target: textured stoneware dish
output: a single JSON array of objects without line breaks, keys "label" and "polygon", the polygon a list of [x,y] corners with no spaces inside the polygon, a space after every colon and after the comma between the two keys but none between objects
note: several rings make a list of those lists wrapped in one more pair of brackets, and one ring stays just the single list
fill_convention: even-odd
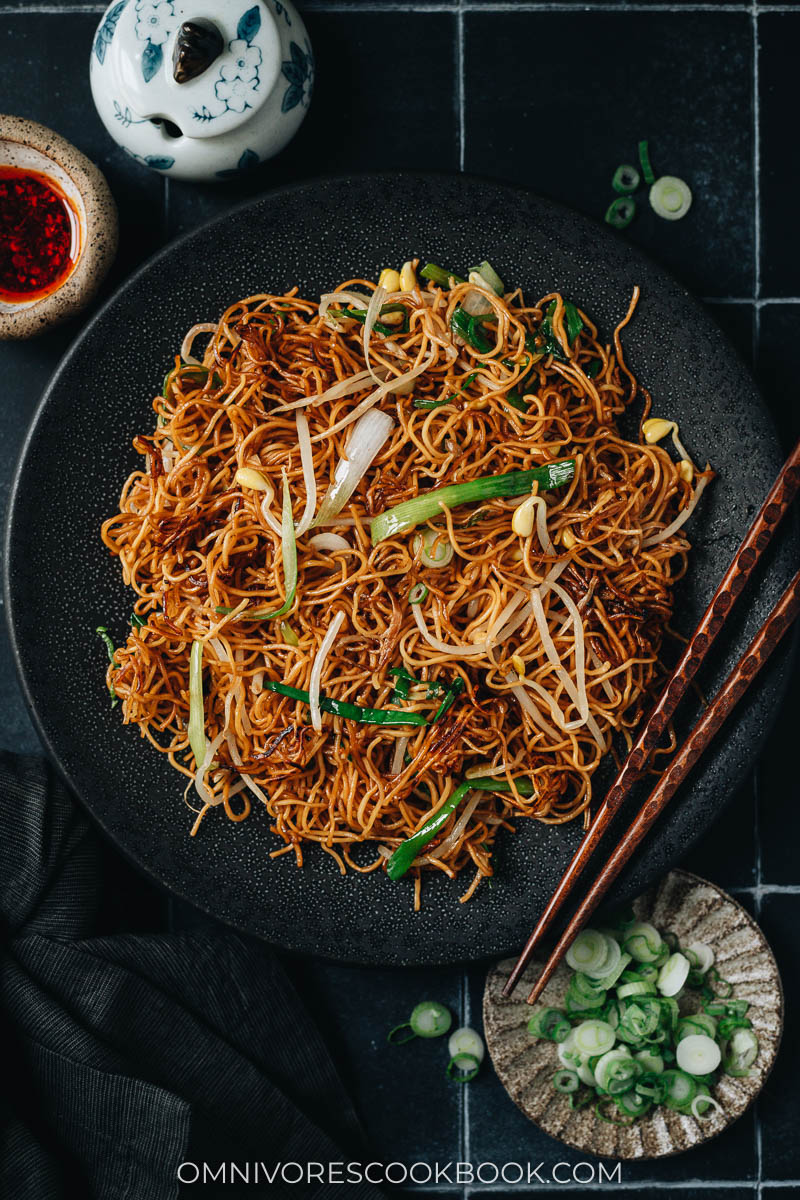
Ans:
[{"label": "textured stoneware dish", "polygon": [[[681,944],[699,940],[713,947],[720,976],[733,984],[733,997],[750,1003],[749,1013],[761,1050],[748,1078],[723,1076],[711,1090],[722,1109],[701,1120],[658,1107],[628,1127],[607,1123],[596,1117],[592,1106],[572,1111],[566,1097],[552,1089],[552,1075],[560,1068],[554,1043],[531,1038],[526,1025],[534,1009],[524,1001],[542,964],[534,962],[528,968],[511,998],[501,996],[514,960],[503,961],[489,973],[484,991],[483,1013],[486,1042],[498,1077],[520,1110],[548,1134],[582,1152],[620,1159],[656,1158],[675,1154],[712,1138],[745,1112],[762,1088],[777,1056],[783,1025],[783,993],[775,958],[759,927],[737,902],[712,883],[678,869],[633,903],[638,918],[675,933]],[[571,972],[563,963],[543,992],[541,1005],[561,1007]],[[680,1001],[683,1012],[695,1008],[688,999]]]},{"label": "textured stoneware dish", "polygon": [[[216,318],[238,297],[293,287],[313,299],[349,277],[377,278],[381,267],[418,255],[457,268],[488,258],[508,282],[536,298],[557,287],[586,309],[607,337],[626,310],[634,284],[642,286],[641,306],[624,335],[628,361],[654,393],[657,411],[678,420],[690,450],[703,462],[708,454],[718,474],[691,523],[692,561],[677,598],[675,622],[684,634],[693,628],[780,465],[782,455],[765,409],[745,368],[702,307],[625,240],[601,225],[519,190],[464,177],[391,173],[312,182],[270,193],[168,248],[130,280],[96,317],[64,360],[36,416],[16,479],[7,541],[7,607],[22,683],[43,740],[70,783],[114,839],[165,885],[224,920],[281,945],[348,961],[399,964],[454,962],[509,954],[522,944],[581,838],[580,822],[558,827],[524,820],[500,839],[493,887],[481,886],[469,904],[458,903],[465,884],[440,875],[424,882],[421,912],[413,913],[411,880],[392,882],[384,873],[340,875],[330,857],[313,846],[301,871],[288,856],[268,858],[279,844],[261,810],[241,824],[206,819],[197,838],[188,837],[193,815],[183,801],[184,780],[108,706],[105,654],[94,627],[106,623],[117,641],[126,635],[133,600],[98,535],[102,519],[116,511],[123,480],[140,461],[131,438],[154,427],[153,401],[189,327]],[[777,657],[730,720],[718,742],[620,880],[615,895],[633,897],[671,867],[720,811],[753,758],[779,702],[787,665]],[[770,573],[740,602],[701,679],[709,694],[765,617],[796,569],[792,539],[772,556]],[[42,496],[58,496],[43,520]],[[51,448],[62,445],[70,471]]]},{"label": "textured stoneware dish", "polygon": [[73,270],[57,290],[40,299],[16,303],[0,302],[0,340],[29,338],[79,312],[93,297],[113,261],[117,246],[118,228],[116,205],[104,177],[94,164],[64,138],[38,123],[14,116],[0,115],[0,165],[33,170],[51,176],[66,194],[78,216],[80,227],[80,250]]}]

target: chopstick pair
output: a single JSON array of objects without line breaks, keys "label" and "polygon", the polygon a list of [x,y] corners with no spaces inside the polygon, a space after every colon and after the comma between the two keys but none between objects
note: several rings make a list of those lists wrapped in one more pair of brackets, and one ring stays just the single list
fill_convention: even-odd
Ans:
[{"label": "chopstick pair", "polygon": [[[503,995],[510,995],[533,954],[571,892],[605,832],[634,785],[643,777],[652,755],[686,691],[723,626],[724,622],[800,488],[800,441],[781,470],[678,661],[568,867],[505,984]],[[528,997],[528,1004],[536,1001],[573,940],[642,839],[664,809],[796,617],[800,606],[800,576],[798,572],[687,738],[673,758],[576,911],[554,949]]]}]

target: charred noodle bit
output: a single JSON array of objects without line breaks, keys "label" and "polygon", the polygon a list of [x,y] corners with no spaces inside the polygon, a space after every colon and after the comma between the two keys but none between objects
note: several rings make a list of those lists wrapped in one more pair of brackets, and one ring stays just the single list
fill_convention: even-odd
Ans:
[{"label": "charred noodle bit", "polygon": [[[615,737],[621,749],[639,721],[657,677],[662,640],[689,549],[684,523],[712,472],[682,472],[663,445],[623,439],[616,424],[639,390],[622,357],[620,334],[636,306],[637,291],[610,344],[602,343],[587,316],[556,293],[529,305],[484,263],[465,279],[445,267],[410,265],[408,289],[375,293],[375,283],[351,279],[321,304],[288,295],[258,295],[236,303],[192,344],[200,366],[176,358],[154,407],[151,430],[133,440],[144,464],[124,484],[118,512],[103,525],[103,539],[136,597],[137,622],[113,654],[106,678],[121,702],[123,715],[197,787],[195,832],[212,807],[239,821],[255,808],[300,866],[306,845],[318,842],[342,870],[408,872],[418,905],[421,875],[440,870],[451,878],[470,867],[464,901],[491,871],[496,833],[524,816],[559,824],[588,813],[594,769]],[[358,461],[367,463],[340,511],[315,525],[310,484],[320,499]],[[385,440],[366,454],[364,412],[387,417]],[[319,675],[321,729],[313,729],[308,699]],[[536,496],[536,521],[512,523],[515,508]],[[422,552],[428,543],[450,549],[431,565]]]}]

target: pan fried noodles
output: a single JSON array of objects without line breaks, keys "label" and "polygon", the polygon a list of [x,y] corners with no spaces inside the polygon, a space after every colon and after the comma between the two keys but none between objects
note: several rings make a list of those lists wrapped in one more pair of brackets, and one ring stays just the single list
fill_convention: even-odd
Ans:
[{"label": "pan fried noodles", "polygon": [[[555,292],[532,304],[505,288],[488,262],[461,278],[437,267],[409,263],[374,282],[352,279],[316,304],[295,294],[254,296],[232,305],[218,323],[193,327],[155,405],[156,429],[133,440],[146,465],[131,474],[102,536],[136,595],[131,631],[113,654],[107,680],[124,716],[194,784],[194,835],[213,808],[237,822],[264,808],[270,828],[302,866],[305,845],[316,842],[345,869],[412,877],[418,906],[423,872],[471,870],[463,901],[490,874],[497,832],[523,816],[558,824],[588,815],[594,770],[616,734],[629,743],[657,673],[660,646],[689,547],[683,528],[713,472],[696,470],[670,421],[652,417],[647,394],[639,438],[626,441],[616,422],[641,390],[624,361],[620,336],[636,305],[638,290],[608,346],[585,314]],[[200,334],[211,335],[200,361],[190,351]],[[660,443],[671,433],[678,462]]]}]

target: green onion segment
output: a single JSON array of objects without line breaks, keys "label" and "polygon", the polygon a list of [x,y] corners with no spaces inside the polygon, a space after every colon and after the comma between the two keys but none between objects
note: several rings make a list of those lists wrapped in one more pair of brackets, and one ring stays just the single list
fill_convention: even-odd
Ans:
[{"label": "green onion segment", "polygon": [[484,477],[460,484],[449,485],[423,493],[413,499],[386,510],[373,519],[371,527],[372,544],[376,545],[386,538],[414,527],[440,513],[442,505],[449,508],[462,504],[498,497],[522,496],[530,491],[534,482],[543,490],[557,487],[569,482],[575,474],[575,459],[568,459],[525,471],[519,471]]},{"label": "green onion segment", "polygon": [[203,642],[195,639],[192,644],[189,667],[189,690],[190,704],[188,733],[189,743],[193,752],[197,769],[201,767],[207,753],[207,741],[205,731],[205,721],[202,676]]},{"label": "green onion segment", "polygon": [[[386,870],[390,879],[396,880],[405,875],[421,851],[441,830],[471,789],[490,791],[506,792],[511,791],[509,781],[490,777],[469,778],[459,785],[432,817],[428,819],[418,831],[397,847],[387,862]],[[532,781],[525,778],[515,779],[515,784],[521,795],[531,795],[533,791]],[[393,718],[403,714],[392,713]],[[271,686],[265,682],[264,687]],[[273,684],[273,691],[277,689]]]},{"label": "green onion segment", "polygon": [[419,272],[420,277],[432,282],[441,287],[449,289],[451,281],[458,284],[467,282],[464,278],[435,264],[427,263]]},{"label": "green onion segment", "polygon": [[472,372],[465,380],[461,386],[457,388],[455,392],[442,399],[414,398],[413,403],[414,408],[422,410],[429,410],[441,407],[452,402],[472,384],[477,376],[479,372]]},{"label": "green onion segment", "polygon": [[468,1083],[478,1074],[480,1063],[470,1055],[465,1053],[459,1053],[451,1058],[447,1068],[447,1077],[455,1082]]},{"label": "green onion segment", "polygon": [[639,157],[643,178],[646,185],[652,185],[655,181],[655,176],[650,162],[648,141],[646,139],[639,141],[638,146]]},{"label": "green onion segment", "polygon": [[412,544],[412,554],[419,555],[422,565],[431,569],[438,569],[448,566],[454,555],[454,549],[445,530],[426,529],[423,533],[416,534]]},{"label": "green onion segment", "polygon": [[682,219],[688,212],[692,202],[692,194],[690,188],[682,179],[672,176],[662,176],[652,184],[649,194],[649,200],[652,208],[659,217],[672,221]]},{"label": "green onion segment", "polygon": [[[333,715],[363,723],[386,725],[428,725],[427,719],[418,713],[360,707],[346,702],[328,698],[320,695],[320,709]],[[264,680],[263,688],[282,696],[309,704],[309,692],[272,680]]]},{"label": "green onion segment", "polygon": [[415,1006],[408,1021],[393,1028],[387,1035],[387,1041],[391,1044],[403,1044],[416,1038],[429,1039],[440,1037],[449,1032],[452,1022],[452,1016],[448,1009],[437,1001],[423,1001]]},{"label": "green onion segment", "polygon": [[[572,1109],[594,1103],[598,1119],[626,1125],[661,1104],[683,1115],[705,1120],[719,1105],[708,1090],[720,1069],[727,1075],[747,1075],[758,1055],[760,1045],[747,1017],[748,1001],[730,998],[731,984],[718,978],[712,947],[694,942],[682,950],[673,934],[662,934],[651,923],[627,919],[610,928],[583,930],[572,943],[565,958],[573,972],[566,987],[562,1007],[537,1007],[527,1023],[531,1037],[555,1042],[559,1069],[552,1078],[553,1088],[566,1096]],[[698,989],[702,1008],[693,1012],[696,1002],[682,1003],[686,986]]]},{"label": "green onion segment", "polygon": [[622,195],[626,195],[635,192],[639,187],[641,180],[640,174],[636,167],[629,164],[621,164],[616,170],[612,179],[612,187],[615,192]]},{"label": "green onion segment", "polygon": [[485,1053],[485,1047],[482,1039],[476,1031],[466,1026],[458,1029],[451,1034],[448,1043],[448,1048],[451,1058],[461,1054],[466,1054],[475,1059],[477,1063],[482,1063]]},{"label": "green onion segment", "polygon": [[452,1023],[452,1018],[448,1009],[440,1003],[432,1001],[426,1001],[417,1005],[412,1012],[410,1020],[410,1025],[413,1031],[418,1037],[429,1038],[442,1036],[448,1032]]},{"label": "green onion segment", "polygon": [[489,262],[484,260],[480,265],[470,268],[470,274],[474,273],[479,275],[484,282],[487,288],[495,292],[496,295],[502,296],[505,290],[503,282],[497,273]]},{"label": "green onion segment", "polygon": [[[115,657],[115,648],[106,626],[100,626],[96,628],[96,632],[102,639],[106,647],[109,662],[116,668],[120,667]],[[115,707],[118,702],[118,698],[113,683],[108,683],[108,689],[111,700],[111,708]]]},{"label": "green onion segment", "polygon": [[408,597],[409,604],[414,605],[421,603],[426,599],[429,592],[427,586],[422,583],[417,583],[410,589]]},{"label": "green onion segment", "polygon": [[278,609],[267,615],[267,619],[272,619],[286,614],[291,608],[294,602],[298,577],[297,552],[292,507],[287,475],[284,467],[283,476],[283,495],[281,528],[285,594],[284,604]]},{"label": "green onion segment", "polygon": [[449,709],[463,690],[465,685],[462,676],[456,676],[446,693],[439,707],[433,717],[431,723],[435,724]]},{"label": "green onion segment", "polygon": [[636,212],[636,202],[631,196],[620,196],[611,203],[607,210],[604,218],[606,223],[619,230],[626,228],[631,223]]},{"label": "green onion segment", "polygon": [[[377,321],[372,325],[373,330],[383,336],[392,336],[400,332],[407,332],[409,327],[408,312],[404,305],[398,303],[383,305],[380,311],[380,315],[399,312],[404,314],[405,320],[398,325],[388,326]],[[327,315],[336,318],[351,318],[363,325],[366,320],[366,310],[358,309],[350,306],[340,309],[328,308]]]},{"label": "green onion segment", "polygon": [[460,337],[480,354],[488,354],[492,349],[492,343],[483,331],[482,327],[484,319],[494,314],[470,314],[464,307],[458,307],[453,311],[450,321],[451,330]]}]

